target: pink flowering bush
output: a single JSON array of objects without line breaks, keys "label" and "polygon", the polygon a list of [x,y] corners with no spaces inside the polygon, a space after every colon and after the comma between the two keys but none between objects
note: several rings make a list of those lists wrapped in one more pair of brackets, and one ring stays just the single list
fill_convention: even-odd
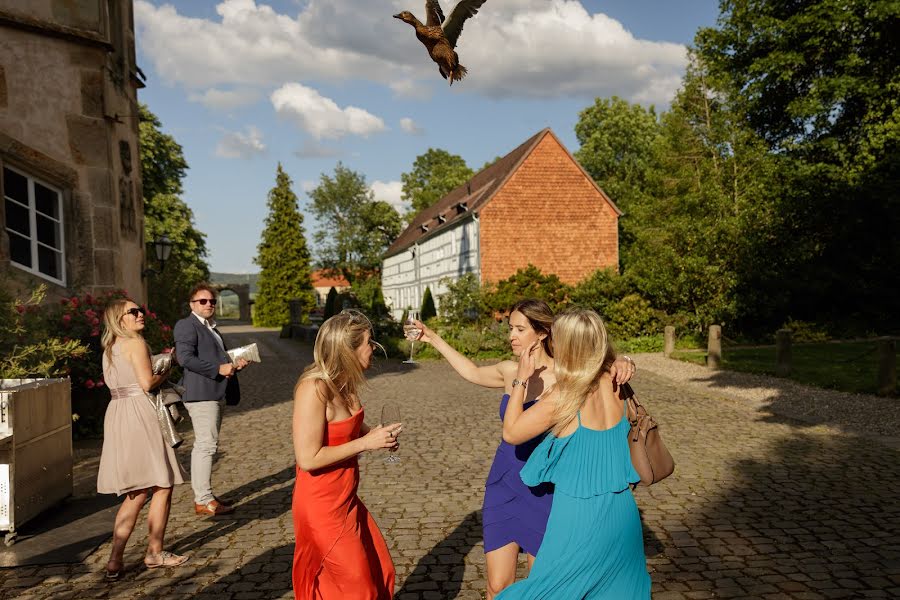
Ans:
[{"label": "pink flowering bush", "polygon": [[[27,300],[16,299],[6,292],[8,286],[0,279],[0,378],[70,377],[72,384],[72,403],[75,437],[95,436],[102,433],[103,416],[110,397],[102,373],[102,349],[100,343],[103,315],[106,305],[113,299],[129,297],[124,290],[109,291],[99,296],[88,294],[72,296],[56,302],[45,302],[46,286],[38,286]],[[145,317],[144,336],[154,354],[172,349],[172,327],[162,322],[154,312],[148,311]]]},{"label": "pink flowering bush", "polygon": [[[108,302],[116,299],[129,297],[125,290],[113,290],[98,296],[87,294],[62,299],[51,317],[58,333],[64,339],[75,339],[88,347],[89,351],[83,359],[71,363],[69,374],[72,379],[74,392],[80,387],[90,390],[104,387],[102,368],[102,348],[100,342],[103,313]],[[172,327],[162,322],[153,311],[148,310],[144,318],[145,326],[143,335],[153,353],[159,353],[172,346]]]}]

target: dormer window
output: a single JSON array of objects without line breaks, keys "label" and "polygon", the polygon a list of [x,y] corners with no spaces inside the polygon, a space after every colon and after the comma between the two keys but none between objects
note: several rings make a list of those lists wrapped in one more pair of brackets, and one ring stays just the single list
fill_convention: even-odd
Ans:
[{"label": "dormer window", "polygon": [[468,207],[466,202],[461,202],[456,205],[457,213],[458,214],[460,214],[468,211]]},{"label": "dormer window", "polygon": [[423,233],[429,231],[429,228],[427,224],[421,224],[420,227]]},{"label": "dormer window", "polygon": [[442,224],[446,222],[447,220],[444,214],[442,213],[443,214],[439,214],[437,218],[438,218],[439,223]]}]

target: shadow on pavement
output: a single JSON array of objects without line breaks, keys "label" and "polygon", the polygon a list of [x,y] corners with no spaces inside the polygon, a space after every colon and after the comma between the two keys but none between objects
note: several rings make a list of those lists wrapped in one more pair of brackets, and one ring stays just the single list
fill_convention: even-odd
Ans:
[{"label": "shadow on pavement", "polygon": [[[698,494],[680,494],[676,501],[692,503],[679,527],[669,529],[662,554],[650,562],[657,568],[652,579],[663,586],[674,584],[724,597],[760,597],[821,598],[900,597],[900,541],[896,534],[900,526],[900,452],[879,443],[877,435],[832,434],[809,430],[810,424],[779,414],[761,416],[759,420],[781,426],[774,436],[756,439],[752,423],[719,427],[732,413],[723,406],[722,413],[714,409],[700,414],[694,433],[707,437],[711,448],[723,444],[733,449],[727,462],[707,462],[702,477],[714,479],[713,493],[706,498],[698,485]],[[761,408],[764,413],[791,402],[790,392],[782,389]],[[746,387],[744,380],[716,371],[709,378],[723,386]],[[672,485],[678,486],[678,468]]]},{"label": "shadow on pavement", "polygon": [[440,597],[450,600],[456,597],[461,590],[465,567],[465,559],[473,547],[480,543],[482,538],[481,521],[481,510],[469,513],[463,520],[448,536],[433,547],[426,555],[422,557],[406,579],[403,585],[395,594],[398,598],[405,593],[413,593],[425,591],[439,591]]},{"label": "shadow on pavement", "polygon": [[11,547],[0,546],[0,567],[18,567],[30,565],[68,564],[81,562],[112,534],[112,528],[119,501],[114,495],[95,495],[84,498],[70,498],[38,516],[18,530],[18,539]]},{"label": "shadow on pavement", "polygon": [[[216,517],[207,517],[206,521],[210,523],[208,527],[173,542],[173,551],[188,554],[192,551],[216,539],[229,534],[237,529],[257,520],[265,520],[277,518],[290,510],[293,485],[282,485],[292,480],[295,474],[293,465],[274,474],[263,477],[229,491],[221,498],[236,508],[233,514]],[[263,489],[277,485],[281,486],[258,497],[246,501],[242,499]]]}]

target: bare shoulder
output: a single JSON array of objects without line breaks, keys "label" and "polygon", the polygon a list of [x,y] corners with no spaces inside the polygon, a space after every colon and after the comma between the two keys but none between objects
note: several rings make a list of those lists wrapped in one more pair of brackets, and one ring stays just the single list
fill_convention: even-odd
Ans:
[{"label": "bare shoulder", "polygon": [[115,344],[119,346],[123,351],[130,353],[147,353],[147,347],[143,338],[137,337],[120,337],[116,339]]},{"label": "bare shoulder", "polygon": [[327,404],[330,399],[330,391],[326,383],[320,379],[309,377],[300,381],[295,389],[294,397],[295,401],[304,402],[309,402],[316,401],[323,404]]},{"label": "bare shoulder", "polygon": [[518,368],[518,364],[514,361],[510,360],[505,360],[496,364],[495,367],[499,373],[501,373],[505,380],[509,380],[513,379],[516,373]]}]

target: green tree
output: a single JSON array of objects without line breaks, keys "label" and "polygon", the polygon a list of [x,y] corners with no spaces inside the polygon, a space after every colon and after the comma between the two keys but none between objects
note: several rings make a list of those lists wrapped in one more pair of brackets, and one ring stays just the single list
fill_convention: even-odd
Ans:
[{"label": "green tree", "polygon": [[329,290],[325,301],[323,318],[326,320],[337,313],[336,306],[338,295],[336,288],[333,285]]},{"label": "green tree", "polygon": [[462,324],[468,322],[477,322],[489,319],[491,315],[491,310],[487,305],[485,292],[482,288],[478,276],[473,273],[467,273],[454,280],[447,278],[440,280],[447,291],[440,295],[440,316],[446,323],[455,324]]},{"label": "green tree", "polygon": [[387,314],[387,310],[382,291],[380,273],[376,272],[365,277],[359,277],[353,282],[352,289],[353,294],[363,311],[373,318],[379,318]]},{"label": "green tree", "polygon": [[761,293],[777,293],[796,318],[821,321],[857,321],[857,330],[884,330],[900,328],[900,319],[894,307],[900,270],[900,188],[896,185],[900,151],[900,33],[897,23],[900,11],[894,0],[822,0],[796,3],[773,0],[722,0],[718,27],[701,29],[696,38],[697,52],[711,73],[728,82],[732,97],[745,113],[747,122],[777,156],[783,184],[778,212],[781,216],[778,238],[782,251],[769,261],[777,273],[761,288]]},{"label": "green tree", "polygon": [[381,259],[384,252],[401,231],[401,220],[395,209],[387,202],[376,200],[367,184],[364,176],[338,163],[332,177],[322,173],[318,186],[309,193],[312,200],[312,209],[319,226],[315,236],[319,264],[323,268],[341,273],[352,285],[356,279],[373,276],[380,271]]},{"label": "green tree", "polygon": [[180,196],[183,191],[182,181],[188,166],[181,147],[172,136],[161,131],[161,121],[142,103],[139,108],[140,118],[139,127],[145,233],[147,262],[152,265],[155,261],[154,241],[163,235],[167,235],[173,244],[171,255],[165,266],[164,273],[150,276],[148,305],[166,322],[172,323],[187,310],[187,295],[194,284],[209,278],[209,267],[206,260],[208,254],[205,235],[196,228],[193,212]]},{"label": "green tree", "polygon": [[571,291],[571,287],[562,282],[556,274],[544,274],[535,266],[529,263],[527,267],[519,269],[512,275],[506,279],[499,281],[493,291],[487,294],[487,304],[493,311],[502,313],[508,311],[517,301],[527,298],[541,299],[547,302],[551,309],[555,312],[567,305]]},{"label": "green tree", "polygon": [[771,158],[758,136],[746,127],[740,111],[722,94],[696,57],[692,56],[682,89],[678,92],[670,110],[661,118],[661,129],[652,151],[657,164],[647,190],[632,206],[634,243],[624,250],[625,273],[630,283],[655,307],[672,314],[685,313],[695,327],[702,328],[711,323],[733,324],[740,315],[754,312],[760,307],[751,302],[742,306],[740,297],[748,276],[765,262],[758,260],[759,251],[766,252],[766,242],[777,218],[774,209],[778,191]]},{"label": "green tree", "polygon": [[258,289],[253,316],[254,325],[270,327],[290,324],[289,300],[301,300],[302,315],[307,315],[316,304],[310,276],[310,256],[305,240],[302,215],[299,211],[297,198],[291,188],[291,179],[278,163],[275,187],[269,192],[267,203],[269,210],[255,262],[261,268],[258,281]]},{"label": "green tree", "polygon": [[437,313],[434,301],[430,287],[426,286],[423,297],[420,313],[420,318],[423,322],[437,316]]},{"label": "green tree", "polygon": [[655,169],[653,148],[660,134],[660,128],[654,107],[645,108],[638,104],[633,104],[614,96],[610,98],[597,98],[593,105],[581,111],[574,131],[581,147],[574,155],[592,178],[626,211],[633,200],[645,192],[649,183],[650,173]]},{"label": "green tree", "polygon": [[463,158],[441,149],[429,148],[426,152],[415,159],[412,172],[401,174],[402,187],[403,193],[401,197],[412,205],[407,217],[411,221],[418,212],[431,206],[445,195],[472,177],[474,173],[466,164]]}]

